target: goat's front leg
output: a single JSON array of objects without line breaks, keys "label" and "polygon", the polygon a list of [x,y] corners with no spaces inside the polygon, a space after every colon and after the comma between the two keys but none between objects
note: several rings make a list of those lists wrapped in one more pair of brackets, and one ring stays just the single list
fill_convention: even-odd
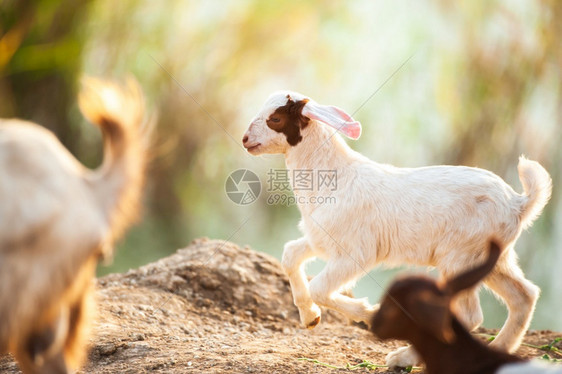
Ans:
[{"label": "goat's front leg", "polygon": [[354,281],[362,275],[367,270],[365,266],[358,261],[348,256],[341,256],[329,260],[325,268],[317,276],[313,278],[310,284],[310,293],[313,301],[321,305],[333,309],[343,314],[350,319],[357,322],[362,322],[370,326],[373,318],[380,306],[377,304],[373,306],[369,304],[366,298],[358,299],[346,296],[340,293],[342,287]]},{"label": "goat's front leg", "polygon": [[285,243],[282,259],[282,264],[290,282],[294,303],[297,307],[299,311],[301,322],[306,328],[314,328],[320,322],[321,314],[320,308],[314,303],[310,295],[309,288],[309,284],[304,269],[304,265],[307,260],[312,258],[317,254],[309,244],[305,237]]}]

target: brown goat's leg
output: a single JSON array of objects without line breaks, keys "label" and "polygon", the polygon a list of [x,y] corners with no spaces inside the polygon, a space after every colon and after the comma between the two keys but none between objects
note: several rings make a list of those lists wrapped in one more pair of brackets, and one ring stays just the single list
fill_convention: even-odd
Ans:
[{"label": "brown goat's leg", "polygon": [[487,278],[485,282],[491,290],[498,294],[507,305],[509,313],[506,321],[496,338],[491,344],[500,349],[510,352],[514,352],[519,346],[527,329],[528,329],[540,291],[540,289],[525,278],[522,272],[515,262],[515,256],[513,255],[510,260],[509,266],[498,266],[494,272]]}]

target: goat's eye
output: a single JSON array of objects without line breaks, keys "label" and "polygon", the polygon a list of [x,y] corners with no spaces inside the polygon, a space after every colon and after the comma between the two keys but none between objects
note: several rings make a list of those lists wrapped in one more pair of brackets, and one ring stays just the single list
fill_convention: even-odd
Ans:
[{"label": "goat's eye", "polygon": [[280,117],[270,117],[266,122],[269,128],[270,128],[276,131],[280,131],[283,127],[283,122],[282,122]]}]

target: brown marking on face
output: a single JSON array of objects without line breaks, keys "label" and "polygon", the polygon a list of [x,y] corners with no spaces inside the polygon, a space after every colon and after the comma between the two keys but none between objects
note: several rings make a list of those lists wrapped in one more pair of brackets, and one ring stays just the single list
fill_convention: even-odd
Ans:
[{"label": "brown marking on face", "polygon": [[286,105],[277,108],[269,117],[266,121],[268,127],[277,132],[285,134],[288,143],[292,146],[296,145],[302,140],[301,131],[303,129],[308,125],[310,119],[302,115],[302,110],[308,101],[308,99],[304,99],[296,102],[291,99],[289,95],[287,95],[288,100]]}]

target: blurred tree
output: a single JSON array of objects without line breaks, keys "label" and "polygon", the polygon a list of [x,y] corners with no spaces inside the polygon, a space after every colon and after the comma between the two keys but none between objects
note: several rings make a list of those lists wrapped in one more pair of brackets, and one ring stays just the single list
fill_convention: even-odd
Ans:
[{"label": "blurred tree", "polygon": [[[459,22],[459,49],[444,62],[442,73],[438,78],[438,98],[441,110],[451,124],[450,138],[444,147],[445,158],[449,163],[481,166],[495,171],[500,175],[510,176],[511,183],[518,191],[515,161],[520,154],[525,154],[530,158],[538,161],[551,173],[555,188],[552,198],[533,231],[533,237],[524,236],[518,245],[518,251],[527,274],[544,289],[535,320],[551,320],[551,306],[542,308],[540,304],[557,296],[556,283],[561,284],[558,275],[545,270],[545,258],[551,258],[554,264],[562,260],[556,222],[562,215],[562,200],[555,187],[562,179],[560,164],[562,157],[562,61],[562,1],[546,0],[538,2],[523,2],[516,6],[499,1],[477,1],[454,3],[441,1],[446,17]],[[502,319],[495,315],[493,323],[500,323]]]},{"label": "blurred tree", "polygon": [[16,1],[4,0],[0,8],[0,117],[18,117],[40,123],[55,132],[64,145],[90,165],[100,156],[89,152],[83,152],[79,149],[80,131],[78,124],[69,121],[69,115],[76,100],[75,89],[82,65],[81,56],[84,35],[80,33],[79,25],[83,19],[87,4],[85,0]]},{"label": "blurred tree", "polygon": [[[528,147],[529,139],[524,138],[525,129],[533,125],[526,122],[525,113],[536,87],[546,76],[561,83],[560,70],[552,71],[549,66],[560,66],[562,33],[559,20],[562,4],[557,1],[543,1],[539,9],[534,9],[538,14],[528,23],[502,2],[462,2],[460,6],[453,7],[445,3],[447,15],[460,21],[461,48],[455,56],[451,58],[447,72],[440,77],[440,98],[443,113],[447,114],[453,127],[448,158],[450,163],[474,165],[485,163],[501,173],[512,167],[513,160]],[[551,160],[544,151],[532,156],[550,167]],[[497,157],[490,160],[492,153]]]}]

